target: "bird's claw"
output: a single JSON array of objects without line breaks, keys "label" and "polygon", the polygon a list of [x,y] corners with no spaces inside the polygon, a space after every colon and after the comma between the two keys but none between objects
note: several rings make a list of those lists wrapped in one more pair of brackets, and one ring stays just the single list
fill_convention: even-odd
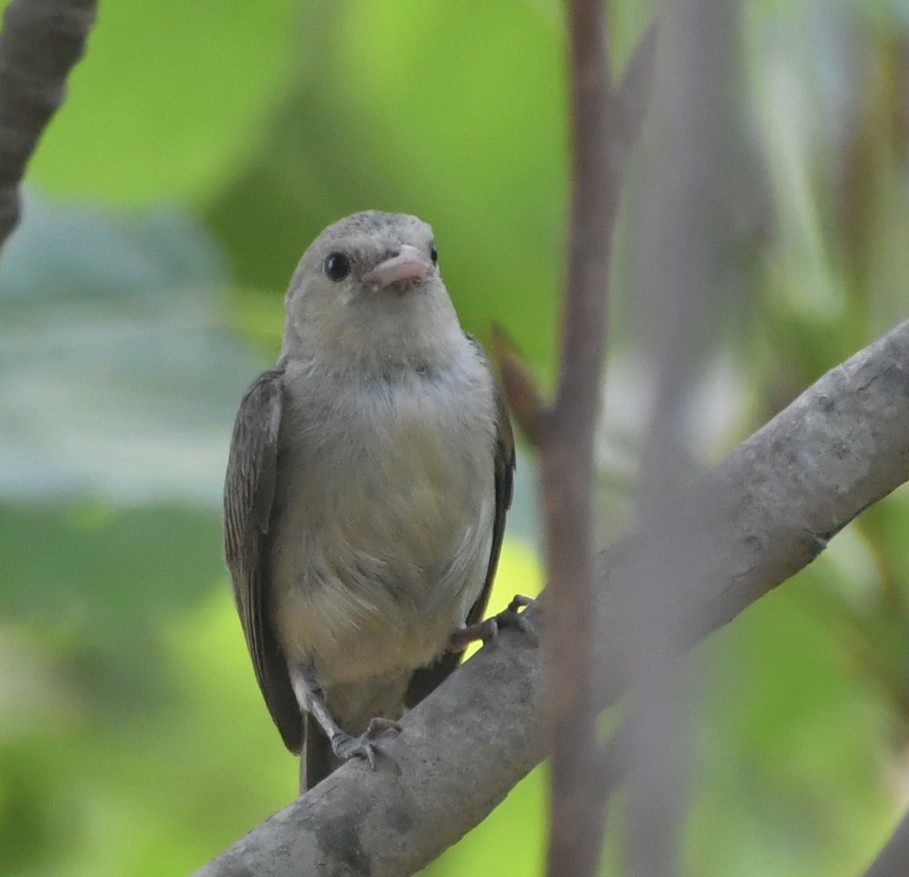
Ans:
[{"label": "bird's claw", "polygon": [[492,644],[496,639],[500,630],[506,627],[513,627],[536,640],[537,634],[535,627],[525,616],[522,610],[535,604],[535,600],[517,594],[503,611],[479,623],[471,625],[455,632],[450,636],[448,650],[454,652],[460,652],[472,642],[480,640],[484,647]]},{"label": "bird's claw", "polygon": [[402,729],[398,722],[382,717],[374,717],[370,722],[365,732],[358,736],[349,735],[343,732],[336,732],[331,739],[331,746],[334,753],[339,759],[348,760],[355,757],[365,758],[375,771],[377,755],[382,751],[377,742],[380,738],[397,735]]},{"label": "bird's claw", "polygon": [[507,608],[493,617],[499,628],[506,627],[513,627],[534,638],[537,636],[536,628],[526,616],[524,610],[536,604],[534,599],[519,594],[514,596]]}]

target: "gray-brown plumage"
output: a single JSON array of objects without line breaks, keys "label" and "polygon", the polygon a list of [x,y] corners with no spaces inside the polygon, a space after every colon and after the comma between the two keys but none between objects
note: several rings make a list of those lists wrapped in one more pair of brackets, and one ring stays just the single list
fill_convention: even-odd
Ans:
[{"label": "gray-brown plumage", "polygon": [[440,275],[430,227],[415,217],[371,211],[353,215],[327,228],[304,253],[287,293],[284,343],[276,367],[257,378],[241,402],[231,446],[224,496],[225,550],[238,610],[260,688],[285,745],[295,753],[305,749],[302,766],[303,787],[311,787],[343,759],[356,755],[373,759],[376,737],[452,672],[460,657],[447,649],[451,634],[482,619],[501,546],[506,511],[511,499],[514,452],[510,426],[482,350],[461,329]]}]

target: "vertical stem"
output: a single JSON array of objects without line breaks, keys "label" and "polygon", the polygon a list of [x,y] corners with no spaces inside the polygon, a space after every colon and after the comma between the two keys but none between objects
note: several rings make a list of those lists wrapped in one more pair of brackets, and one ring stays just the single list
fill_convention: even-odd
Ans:
[{"label": "vertical stem", "polygon": [[564,308],[558,393],[542,436],[541,458],[548,566],[547,627],[548,704],[552,744],[552,766],[548,874],[573,877],[595,873],[601,845],[603,800],[593,767],[597,759],[593,703],[591,695],[593,578],[592,528],[594,437],[601,393],[601,371],[605,340],[611,241],[616,216],[617,166],[611,144],[618,142],[609,129],[610,82],[602,0],[569,0],[567,7],[570,41],[571,141],[571,199],[565,273]]},{"label": "vertical stem", "polygon": [[714,356],[717,331],[736,298],[747,295],[747,285],[734,254],[742,245],[742,217],[752,214],[749,164],[736,144],[743,130],[736,45],[740,32],[738,0],[675,0],[662,17],[662,67],[650,150],[645,151],[646,179],[635,193],[631,238],[634,242],[631,269],[642,349],[653,375],[653,402],[642,446],[637,490],[639,521],[650,542],[647,569],[632,585],[624,662],[634,673],[634,708],[630,716],[621,864],[622,877],[674,877],[681,872],[681,841],[689,790],[687,747],[692,678],[658,657],[669,653],[682,630],[699,622],[687,616],[679,594],[697,586],[697,563],[683,564],[671,549],[671,534],[690,513],[685,489],[699,452],[691,437],[692,409],[704,365]]}]

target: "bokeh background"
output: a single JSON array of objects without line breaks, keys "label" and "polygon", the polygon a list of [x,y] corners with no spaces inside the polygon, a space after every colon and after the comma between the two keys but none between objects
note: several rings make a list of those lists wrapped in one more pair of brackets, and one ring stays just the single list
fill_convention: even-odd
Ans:
[{"label": "bokeh background", "polygon": [[[232,419],[245,386],[278,352],[284,288],[304,247],[325,224],[351,211],[372,207],[417,213],[433,223],[446,279],[466,328],[485,340],[493,320],[505,326],[545,384],[552,381],[566,186],[562,12],[556,0],[442,3],[302,0],[122,0],[104,4],[67,98],[28,169],[25,219],[0,258],[0,873],[22,877],[187,874],[295,796],[296,764],[283,750],[255,686],[221,561],[219,502]],[[689,402],[691,475],[710,465],[819,375],[902,319],[909,305],[909,4],[904,0],[754,0],[717,23],[727,76],[718,77],[715,106],[728,137],[705,155],[701,179],[724,222],[711,244],[722,255],[710,299],[697,387]],[[845,530],[814,565],[703,645],[690,660],[697,695],[690,716],[683,873],[703,877],[853,875],[886,838],[909,792],[909,495],[900,490]],[[601,544],[633,523],[636,464],[653,394],[634,275],[638,196],[661,149],[658,100],[629,173],[619,234],[601,459]],[[428,869],[428,874],[535,874],[541,871],[545,774],[540,767],[483,824]],[[540,587],[533,461],[524,453],[495,600]],[[610,4],[610,36],[619,67],[660,5],[627,0]],[[602,873],[615,874],[613,839],[623,820],[618,793]]]}]

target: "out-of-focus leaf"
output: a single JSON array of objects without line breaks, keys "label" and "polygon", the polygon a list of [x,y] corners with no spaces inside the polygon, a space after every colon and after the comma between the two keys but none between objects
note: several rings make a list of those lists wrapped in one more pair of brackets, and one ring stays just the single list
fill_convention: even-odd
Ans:
[{"label": "out-of-focus leaf", "polygon": [[54,194],[98,198],[121,203],[200,197],[216,188],[249,153],[285,84],[299,49],[300,0],[266,0],[254,4],[236,0],[164,0],[148,3],[122,1],[101,5],[85,58],[74,70],[65,104],[54,119],[30,166],[29,176]]},{"label": "out-of-focus leaf", "polygon": [[244,389],[264,363],[228,330],[224,316],[226,276],[216,245],[189,215],[174,210],[127,217],[97,209],[64,206],[30,197],[25,220],[0,260],[0,493],[44,497],[92,492],[127,500],[174,497],[213,503],[220,493],[233,415]]},{"label": "out-of-focus leaf", "polygon": [[882,752],[873,743],[881,737],[883,714],[872,691],[837,657],[842,653],[836,634],[811,597],[813,567],[777,592],[772,593],[704,645],[698,660],[704,671],[712,705],[709,720],[697,729],[694,776],[699,793],[689,824],[688,858],[692,875],[761,875],[772,861],[774,874],[811,877],[834,873],[858,873],[872,855],[876,827],[887,823],[892,806],[881,766]]},{"label": "out-of-focus leaf", "polygon": [[[163,624],[144,643],[144,658],[158,677],[158,689],[126,711],[117,711],[80,691],[70,691],[66,710],[23,716],[14,728],[0,721],[0,854],[5,874],[50,875],[61,877],[186,874],[196,869],[250,826],[294,798],[298,770],[272,727],[254,680],[226,582],[218,594]],[[0,627],[0,649],[12,638],[24,658],[53,667],[55,650],[47,635],[54,625]],[[67,676],[66,662],[57,658],[57,684]],[[4,714],[17,704],[0,698]],[[0,665],[0,693],[7,668]],[[42,693],[22,692],[23,698]]]},{"label": "out-of-focus leaf", "polygon": [[123,648],[210,588],[223,576],[220,529],[217,515],[170,506],[119,508],[96,502],[64,506],[0,505],[0,567],[2,571],[0,615],[52,626],[70,625],[100,639],[108,639]]}]

